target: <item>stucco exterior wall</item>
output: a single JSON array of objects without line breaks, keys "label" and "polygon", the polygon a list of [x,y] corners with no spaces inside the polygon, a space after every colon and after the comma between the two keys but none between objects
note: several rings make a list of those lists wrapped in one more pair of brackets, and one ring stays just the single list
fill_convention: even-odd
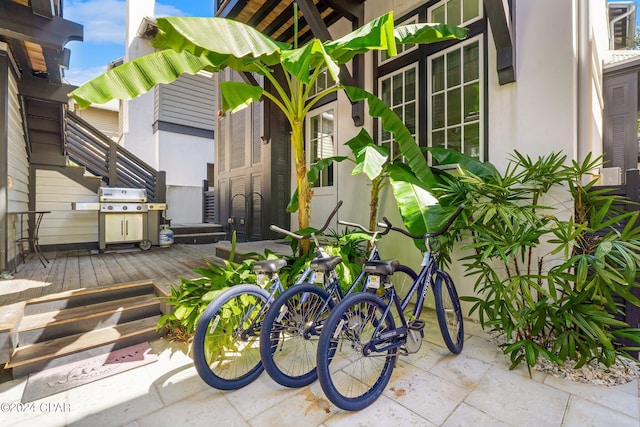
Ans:
[{"label": "stucco exterior wall", "polygon": [[[486,51],[487,117],[487,159],[502,170],[506,168],[510,154],[517,150],[534,158],[555,151],[560,151],[567,155],[568,161],[583,159],[587,153],[601,154],[602,150],[602,62],[608,39],[606,2],[602,0],[576,1],[537,0],[516,2],[514,29],[516,58],[516,82],[504,85],[499,84],[496,69],[496,50],[490,26],[487,41],[482,47]],[[342,219],[367,224],[370,186],[364,176],[351,177],[352,162],[344,162],[337,166],[337,197],[329,201],[326,197],[314,197],[312,204],[312,226],[320,226],[338,199],[345,202],[338,215]],[[403,263],[419,270],[421,255],[404,237],[391,234],[383,239],[380,245],[382,256],[398,258]],[[351,120],[351,104],[341,95],[336,104],[338,155],[348,155],[350,150],[342,145],[358,132]],[[396,18],[428,2],[371,0],[365,3],[365,23],[393,8]],[[390,187],[381,193],[379,217],[388,216],[393,223],[402,224]],[[473,281],[466,278],[460,263],[454,262],[450,269],[461,295],[473,294]],[[372,54],[366,54],[365,59],[365,89],[374,93]],[[350,24],[343,20],[330,29],[335,37],[350,31]],[[567,192],[559,190],[552,197],[551,204],[562,205],[568,200]],[[365,127],[373,135],[372,118],[365,117]],[[295,176],[292,172],[292,188],[296,188]],[[292,224],[298,218],[294,214]]]}]

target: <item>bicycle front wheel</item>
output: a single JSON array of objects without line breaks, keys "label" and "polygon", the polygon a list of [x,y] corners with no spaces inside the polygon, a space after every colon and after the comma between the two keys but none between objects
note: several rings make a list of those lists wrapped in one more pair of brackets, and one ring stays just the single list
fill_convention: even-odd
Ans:
[{"label": "bicycle front wheel", "polygon": [[302,284],[293,286],[282,293],[270,307],[267,313],[263,324],[260,345],[261,360],[266,371],[276,382],[284,386],[295,388],[306,386],[316,380],[317,376],[316,365],[316,358],[319,335],[330,310],[335,304],[328,293],[324,289],[312,284]]},{"label": "bicycle front wheel", "polygon": [[441,271],[437,271],[434,277],[432,285],[434,293],[435,306],[439,327],[444,341],[449,350],[455,354],[459,354],[463,348],[464,336],[463,317],[459,300],[455,286],[450,276],[445,272]]},{"label": "bicycle front wheel", "polygon": [[[384,317],[385,303],[378,297],[369,293],[357,293],[349,296],[335,306],[325,324],[320,337],[317,356],[317,364],[318,376],[322,389],[329,400],[341,409],[352,411],[363,409],[373,403],[384,390],[388,383],[395,365],[397,354],[397,346],[391,346],[393,338],[381,339],[384,334],[395,329],[395,323],[392,315],[388,313]],[[376,340],[378,351],[372,345],[372,339]]]},{"label": "bicycle front wheel", "polygon": [[223,292],[211,302],[205,310],[196,327],[193,342],[194,363],[200,377],[210,386],[222,390],[233,390],[243,387],[256,379],[263,370],[259,352],[259,339],[260,329],[270,295],[267,291],[256,285],[247,284],[233,286]]}]

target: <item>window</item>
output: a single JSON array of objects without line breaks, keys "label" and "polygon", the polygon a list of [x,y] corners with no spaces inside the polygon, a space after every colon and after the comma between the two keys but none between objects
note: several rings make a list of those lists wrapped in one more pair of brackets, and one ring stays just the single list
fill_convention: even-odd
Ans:
[{"label": "window", "polygon": [[484,161],[482,124],[483,122],[483,83],[481,62],[482,54],[481,41],[477,38],[456,45],[429,57],[428,66],[428,91],[429,95],[428,106],[429,111],[428,122],[430,145],[458,151]]},{"label": "window", "polygon": [[[309,167],[312,168],[322,160],[335,156],[334,137],[334,109],[328,109],[311,116],[308,120],[307,125],[307,134],[309,162]],[[334,167],[333,163],[323,169],[315,183],[313,183],[312,187],[330,187],[334,185]]]},{"label": "window", "polygon": [[428,9],[429,22],[440,23],[444,23],[452,25],[459,25],[464,26],[481,17],[482,9],[481,4],[482,0],[445,0]]},{"label": "window", "polygon": [[334,87],[336,83],[326,68],[320,74],[317,79],[314,83],[312,89],[310,90],[309,97],[311,98],[325,90]]},{"label": "window", "polygon": [[[417,140],[417,128],[418,106],[417,102],[418,87],[416,79],[417,73],[417,65],[413,64],[409,66],[389,74],[379,80],[379,94],[382,101],[392,109],[401,119],[415,139]],[[399,153],[399,148],[397,144],[393,139],[393,135],[386,131],[385,132],[380,125],[378,144],[388,147],[391,158],[395,158]]]}]

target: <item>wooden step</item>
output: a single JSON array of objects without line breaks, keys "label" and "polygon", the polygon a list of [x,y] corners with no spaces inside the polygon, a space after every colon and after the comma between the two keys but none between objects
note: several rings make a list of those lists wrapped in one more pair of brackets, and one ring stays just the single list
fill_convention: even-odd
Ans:
[{"label": "wooden step", "polygon": [[24,314],[25,301],[0,306],[0,363],[5,363],[9,361],[14,349],[18,344],[18,328]]},{"label": "wooden step", "polygon": [[226,238],[226,232],[212,232],[210,233],[200,233],[178,234],[174,234],[174,243],[195,244],[202,244],[213,243],[217,242]]},{"label": "wooden step", "polygon": [[25,315],[40,313],[68,308],[79,307],[91,304],[122,298],[126,298],[134,296],[156,294],[156,288],[153,282],[149,280],[137,281],[114,285],[109,285],[92,288],[86,288],[52,294],[28,300],[25,309]]},{"label": "wooden step", "polygon": [[5,364],[5,369],[12,369],[14,378],[20,377],[36,371],[63,365],[83,358],[90,357],[158,338],[162,335],[155,329],[160,316],[154,316],[109,327],[93,330],[85,333],[72,335],[16,348],[9,363]]},{"label": "wooden step", "polygon": [[153,295],[142,295],[132,297],[83,306],[34,314],[25,316],[19,326],[18,339],[21,346],[74,334],[87,332],[97,328],[106,327],[160,314],[160,299]]}]

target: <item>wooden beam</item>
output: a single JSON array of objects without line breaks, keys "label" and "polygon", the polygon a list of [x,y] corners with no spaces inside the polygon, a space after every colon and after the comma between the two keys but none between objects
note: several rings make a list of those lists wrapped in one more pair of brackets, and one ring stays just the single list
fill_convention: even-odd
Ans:
[{"label": "wooden beam", "polygon": [[68,94],[76,88],[76,86],[66,84],[54,85],[50,84],[47,79],[40,78],[32,76],[24,75],[23,76],[19,84],[19,93],[28,98],[37,99],[47,101],[63,103],[67,103],[69,99]]},{"label": "wooden beam", "polygon": [[362,1],[356,0],[320,0],[319,2],[327,5],[333,9],[339,12],[345,18],[352,22],[360,21],[360,24],[363,17],[363,12]]},{"label": "wooden beam", "polygon": [[74,22],[55,16],[50,19],[33,14],[30,9],[10,1],[4,1],[0,3],[0,35],[24,41],[28,41],[39,44],[45,47],[60,48],[70,41],[83,41],[83,26]]},{"label": "wooden beam", "polygon": [[32,9],[34,14],[48,19],[52,19],[54,14],[53,11],[51,0],[30,0]]},{"label": "wooden beam", "polygon": [[511,83],[516,81],[515,68],[515,47],[510,13],[505,9],[505,5],[502,0],[484,0],[484,2],[496,47],[497,55],[497,71],[500,85]]},{"label": "wooden beam", "polygon": [[48,75],[48,82],[59,87],[62,83],[59,61],[61,50],[55,49],[46,46],[43,50],[43,54],[45,61],[47,69]]},{"label": "wooden beam", "polygon": [[231,18],[235,18],[244,8],[248,2],[247,0],[231,0],[227,2],[221,2],[224,7],[215,11],[214,14],[217,17]]}]

